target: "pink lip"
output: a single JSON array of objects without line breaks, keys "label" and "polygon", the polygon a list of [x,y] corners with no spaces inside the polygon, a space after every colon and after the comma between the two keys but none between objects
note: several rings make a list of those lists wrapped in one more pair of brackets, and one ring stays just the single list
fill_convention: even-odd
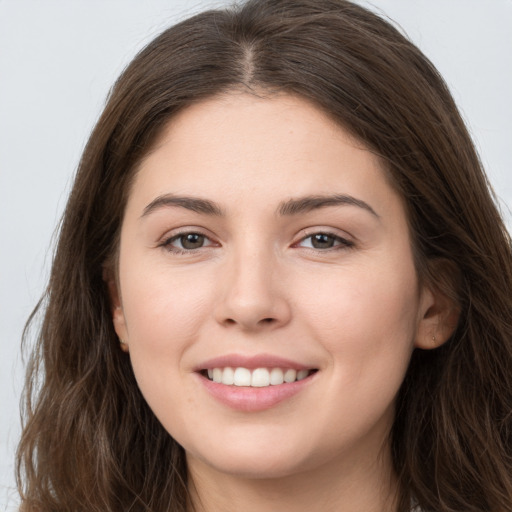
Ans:
[{"label": "pink lip", "polygon": [[236,354],[230,354],[218,357],[206,361],[197,366],[194,370],[199,371],[207,369],[231,367],[233,368],[242,367],[252,370],[258,368],[276,368],[302,370],[303,369],[312,369],[312,366],[307,366],[291,360],[267,354],[261,354],[253,356],[247,356]]},{"label": "pink lip", "polygon": [[269,409],[292,397],[308,386],[317,373],[315,373],[302,380],[284,384],[260,388],[252,387],[242,387],[225,385],[211,381],[197,372],[197,375],[201,383],[212,396],[220,402],[232,409],[247,412],[255,412]]},{"label": "pink lip", "polygon": [[314,367],[305,365],[291,360],[267,354],[252,356],[246,356],[235,354],[230,354],[205,361],[195,368],[196,375],[208,393],[221,403],[232,409],[245,412],[255,412],[269,409],[299,393],[311,383],[317,373],[315,372],[303,380],[260,388],[252,387],[242,387],[225,385],[211,381],[202,372],[208,369],[230,367],[234,368],[241,367],[253,370],[257,368],[275,368],[300,370],[305,369],[314,369]]}]

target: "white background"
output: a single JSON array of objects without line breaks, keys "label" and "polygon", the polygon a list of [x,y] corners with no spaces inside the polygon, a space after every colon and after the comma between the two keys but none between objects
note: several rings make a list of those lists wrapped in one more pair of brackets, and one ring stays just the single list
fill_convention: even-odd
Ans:
[{"label": "white background", "polygon": [[[18,407],[23,375],[20,340],[24,322],[43,291],[51,259],[51,238],[63,208],[76,166],[88,135],[101,110],[109,87],[136,51],[169,25],[205,8],[226,3],[221,1],[146,0],[0,0],[0,405],[0,510],[14,510],[17,501],[14,489],[13,464],[14,452],[20,429]],[[384,12],[401,26],[444,75],[469,126],[500,201],[509,226],[512,199],[512,0],[373,0],[374,8]]]}]

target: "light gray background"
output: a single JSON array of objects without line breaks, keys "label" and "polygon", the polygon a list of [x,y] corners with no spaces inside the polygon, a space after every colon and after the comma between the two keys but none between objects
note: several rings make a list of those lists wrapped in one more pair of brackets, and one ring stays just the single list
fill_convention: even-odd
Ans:
[{"label": "light gray background", "polygon": [[[17,502],[14,489],[13,460],[19,429],[18,403],[22,384],[23,367],[19,347],[23,324],[43,291],[51,260],[51,237],[63,208],[80,154],[112,83],[137,50],[167,26],[205,8],[226,3],[222,1],[145,0],[0,0],[0,404],[0,510],[14,510]],[[512,203],[512,0],[373,0],[373,8],[384,12],[399,24],[429,57],[445,77],[470,128],[510,226],[508,208]]]}]

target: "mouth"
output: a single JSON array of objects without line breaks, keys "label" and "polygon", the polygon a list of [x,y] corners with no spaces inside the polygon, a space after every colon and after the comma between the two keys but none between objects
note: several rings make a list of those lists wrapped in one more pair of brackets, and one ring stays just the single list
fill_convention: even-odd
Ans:
[{"label": "mouth", "polygon": [[238,354],[227,354],[203,362],[194,369],[195,373],[206,392],[218,402],[233,410],[243,412],[258,412],[272,409],[281,403],[289,400],[298,395],[303,396],[307,389],[312,388],[320,369],[300,362],[270,354],[259,354],[250,356]]},{"label": "mouth", "polygon": [[300,369],[273,367],[269,368],[263,367],[252,369],[244,367],[228,367],[217,367],[202,369],[199,373],[205,378],[212,382],[228,386],[261,388],[291,384],[306,379],[318,371],[316,368],[308,369],[300,368]]}]

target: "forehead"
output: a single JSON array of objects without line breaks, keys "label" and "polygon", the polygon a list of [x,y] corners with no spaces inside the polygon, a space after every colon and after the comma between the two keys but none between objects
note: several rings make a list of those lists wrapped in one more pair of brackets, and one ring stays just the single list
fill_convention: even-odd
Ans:
[{"label": "forehead", "polygon": [[288,95],[276,95],[269,98],[263,98],[243,93],[229,93],[200,102],[183,110],[168,123],[154,146],[140,165],[133,184],[132,193],[147,203],[159,195],[168,193],[205,195],[221,202],[256,200],[261,204],[282,201],[284,196],[292,197],[305,195],[332,193],[335,187],[339,193],[349,192],[371,197],[374,193],[395,195],[387,179],[387,173],[380,160],[359,141],[310,102],[302,98]]}]

